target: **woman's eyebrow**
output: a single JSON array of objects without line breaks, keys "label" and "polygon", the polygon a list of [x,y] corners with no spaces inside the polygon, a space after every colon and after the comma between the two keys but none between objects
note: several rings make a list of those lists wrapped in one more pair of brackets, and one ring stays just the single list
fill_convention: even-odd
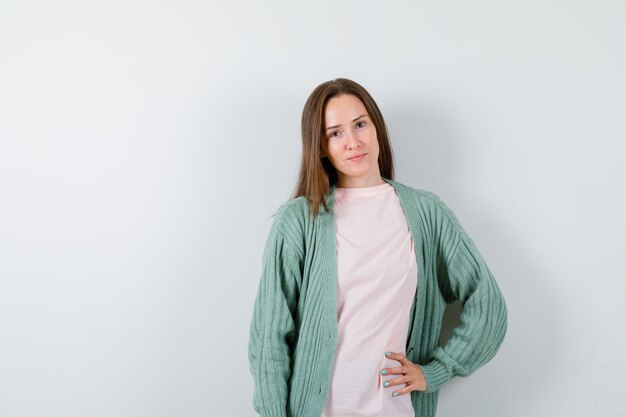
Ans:
[{"label": "woman's eyebrow", "polygon": [[[359,116],[356,118],[351,121],[354,122],[363,117],[367,117],[366,113],[365,115],[364,113],[363,115]],[[331,126],[325,129],[326,130],[327,130],[341,126],[342,125],[334,125],[336,126]]]}]

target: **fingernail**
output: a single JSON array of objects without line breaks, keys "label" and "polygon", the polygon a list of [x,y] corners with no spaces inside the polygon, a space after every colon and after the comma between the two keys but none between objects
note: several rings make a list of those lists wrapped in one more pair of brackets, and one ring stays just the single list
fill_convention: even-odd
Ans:
[{"label": "fingernail", "polygon": [[392,397],[396,397],[398,394],[399,393],[395,392],[392,394]]},{"label": "fingernail", "polygon": [[379,372],[383,375],[385,375],[389,372],[385,369],[384,369]]},{"label": "fingernail", "polygon": [[387,356],[389,356],[391,353],[392,352],[386,351],[385,354]]},{"label": "fingernail", "polygon": [[384,382],[383,386],[386,387],[390,386],[389,385],[389,382]]}]

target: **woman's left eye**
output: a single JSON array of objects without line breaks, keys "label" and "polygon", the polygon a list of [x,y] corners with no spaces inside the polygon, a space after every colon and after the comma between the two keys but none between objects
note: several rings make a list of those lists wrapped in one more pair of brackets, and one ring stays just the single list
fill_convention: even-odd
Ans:
[{"label": "woman's left eye", "polygon": [[367,123],[363,121],[362,121],[359,122],[358,121],[356,125],[358,126],[360,124],[364,125],[363,126]]}]

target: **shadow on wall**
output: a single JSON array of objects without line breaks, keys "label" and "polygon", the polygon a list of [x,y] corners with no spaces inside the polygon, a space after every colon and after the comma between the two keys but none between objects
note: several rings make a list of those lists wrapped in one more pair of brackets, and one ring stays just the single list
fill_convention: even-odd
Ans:
[{"label": "shadow on wall", "polygon": [[442,321],[442,327],[439,340],[439,345],[444,346],[445,344],[451,337],[454,329],[462,324],[460,317],[462,309],[461,303],[457,301],[448,305],[445,310]]},{"label": "shadow on wall", "polygon": [[[464,150],[474,145],[474,141],[482,140],[475,135],[470,137],[463,129],[463,118],[435,98],[409,91],[399,91],[384,109],[394,149],[399,150],[396,162],[398,167],[405,167],[399,180],[414,187],[435,192],[448,204],[475,243],[496,280],[507,304],[507,329],[505,338],[495,357],[496,365],[488,364],[473,376],[471,383],[463,383],[461,378],[454,378],[441,389],[447,393],[439,401],[438,410],[441,415],[458,415],[458,404],[465,404],[463,411],[467,415],[515,417],[533,415],[547,392],[553,393],[563,372],[571,372],[572,364],[564,363],[561,352],[577,348],[570,343],[571,334],[565,334],[564,316],[555,278],[563,274],[562,267],[546,260],[546,254],[538,251],[541,246],[529,238],[525,240],[520,236],[513,217],[497,204],[490,206],[476,196],[469,187],[481,187],[481,184],[470,184],[464,177],[473,168]],[[460,301],[447,306],[443,316],[439,344],[445,345],[459,325],[462,308]],[[520,202],[534,201],[536,196],[530,194],[518,196]],[[499,192],[495,190],[481,190],[480,196]],[[532,189],[529,184],[519,183],[518,187]]]}]

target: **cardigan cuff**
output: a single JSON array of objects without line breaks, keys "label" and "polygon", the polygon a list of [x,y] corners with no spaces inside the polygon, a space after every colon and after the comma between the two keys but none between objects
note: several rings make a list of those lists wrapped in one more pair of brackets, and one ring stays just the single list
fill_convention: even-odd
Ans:
[{"label": "cardigan cuff", "polygon": [[258,411],[261,417],[287,417],[286,409],[286,405],[275,405],[268,407],[262,408]]},{"label": "cardigan cuff", "polygon": [[424,375],[427,385],[426,393],[434,392],[440,388],[442,384],[446,382],[452,378],[452,374],[448,371],[443,363],[436,359],[425,365],[419,365]]}]

